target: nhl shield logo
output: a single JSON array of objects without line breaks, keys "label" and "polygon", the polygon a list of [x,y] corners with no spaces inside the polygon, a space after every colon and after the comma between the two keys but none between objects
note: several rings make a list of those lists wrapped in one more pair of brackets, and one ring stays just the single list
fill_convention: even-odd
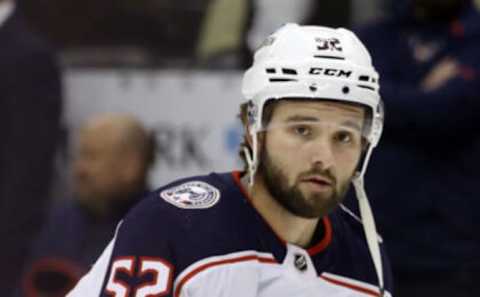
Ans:
[{"label": "nhl shield logo", "polygon": [[189,209],[202,209],[211,207],[218,202],[220,197],[220,193],[218,189],[207,183],[200,181],[192,181],[165,190],[160,193],[160,197],[169,203],[174,205],[180,208]]},{"label": "nhl shield logo", "polygon": [[295,254],[294,259],[294,264],[297,269],[302,272],[306,271],[308,266],[307,261],[304,255],[300,254]]}]

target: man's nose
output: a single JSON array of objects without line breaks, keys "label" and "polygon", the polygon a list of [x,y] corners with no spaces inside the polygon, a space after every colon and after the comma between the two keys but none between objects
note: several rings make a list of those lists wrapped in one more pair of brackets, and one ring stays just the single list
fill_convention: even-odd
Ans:
[{"label": "man's nose", "polygon": [[318,167],[324,170],[331,168],[334,164],[334,157],[332,143],[327,137],[320,137],[312,142],[307,150],[310,155],[310,160],[313,166]]}]

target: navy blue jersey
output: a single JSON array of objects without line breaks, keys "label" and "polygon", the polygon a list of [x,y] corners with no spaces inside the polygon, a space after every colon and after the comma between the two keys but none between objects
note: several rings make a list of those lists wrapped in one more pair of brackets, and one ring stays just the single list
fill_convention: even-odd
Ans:
[{"label": "navy blue jersey", "polygon": [[[252,205],[240,182],[240,172],[194,177],[177,181],[151,193],[127,215],[119,227],[115,237],[92,269],[68,296],[113,296],[117,297],[162,296],[190,297],[205,296],[260,296],[264,297],[321,296],[355,297],[366,296],[378,296],[377,277],[365,239],[362,226],[358,219],[342,206],[320,221],[318,242],[307,249],[288,243],[280,239]],[[392,289],[390,270],[387,258],[383,256],[385,283],[388,297]]]}]

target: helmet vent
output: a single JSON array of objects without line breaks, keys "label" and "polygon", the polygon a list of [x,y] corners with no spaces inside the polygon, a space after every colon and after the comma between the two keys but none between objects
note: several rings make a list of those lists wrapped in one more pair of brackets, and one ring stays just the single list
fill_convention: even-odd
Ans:
[{"label": "helmet vent", "polygon": [[270,78],[269,81],[272,82],[285,82],[298,81],[297,79],[285,78]]},{"label": "helmet vent", "polygon": [[276,73],[276,70],[273,68],[266,68],[266,73]]},{"label": "helmet vent", "polygon": [[293,69],[282,68],[282,70],[283,74],[290,75],[297,75],[297,71]]},{"label": "helmet vent", "polygon": [[359,85],[361,84],[357,85],[358,87],[371,90],[374,91],[375,91],[375,88],[370,86],[364,85]]},{"label": "helmet vent", "polygon": [[345,58],[343,57],[336,56],[320,55],[314,55],[314,58],[319,58],[330,59],[341,60],[345,60]]},{"label": "helmet vent", "polygon": [[370,79],[370,77],[366,75],[361,75],[360,77],[359,75],[359,80],[362,81],[364,81],[368,82]]}]

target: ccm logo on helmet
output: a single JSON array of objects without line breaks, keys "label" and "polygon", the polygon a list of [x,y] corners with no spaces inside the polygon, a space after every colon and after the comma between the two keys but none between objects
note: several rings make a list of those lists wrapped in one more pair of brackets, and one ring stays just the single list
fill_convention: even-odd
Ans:
[{"label": "ccm logo on helmet", "polygon": [[322,75],[339,77],[343,77],[348,78],[351,76],[352,72],[353,71],[348,71],[340,69],[330,68],[324,68],[314,67],[310,69],[309,74],[314,75]]}]

